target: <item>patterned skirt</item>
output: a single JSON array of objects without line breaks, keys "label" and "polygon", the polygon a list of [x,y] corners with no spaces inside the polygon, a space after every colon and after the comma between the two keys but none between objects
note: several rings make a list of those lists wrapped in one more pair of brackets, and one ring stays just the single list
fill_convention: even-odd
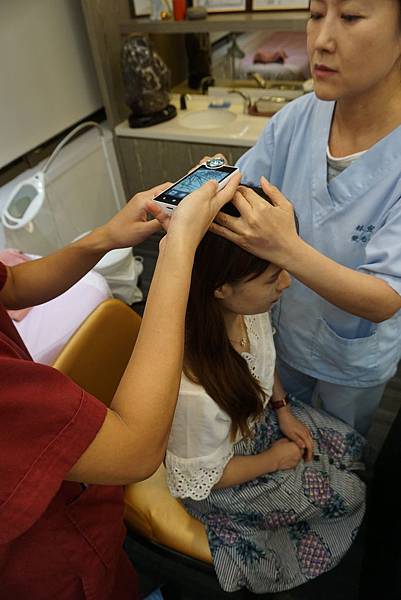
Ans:
[{"label": "patterned skirt", "polygon": [[[352,544],[362,520],[365,508],[365,485],[352,470],[360,469],[365,440],[346,424],[303,403],[293,400],[291,406],[293,414],[309,427],[315,443],[314,458],[311,463],[301,462],[295,469],[275,472],[233,487],[215,490],[203,501],[184,499],[183,503],[189,512],[205,525],[216,572],[221,587],[228,592],[246,588],[255,593],[276,592],[291,589],[320,575],[336,566]],[[252,438],[239,441],[234,446],[235,455],[253,455],[261,452],[282,437],[275,412],[267,407],[263,416],[255,426]]]}]

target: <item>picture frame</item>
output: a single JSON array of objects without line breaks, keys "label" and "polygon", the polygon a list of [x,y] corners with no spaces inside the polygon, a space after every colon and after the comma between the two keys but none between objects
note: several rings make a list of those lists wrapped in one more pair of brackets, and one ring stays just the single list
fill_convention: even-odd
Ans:
[{"label": "picture frame", "polygon": [[151,13],[151,0],[129,0],[129,4],[131,16],[133,18],[144,16],[149,16]]},{"label": "picture frame", "polygon": [[309,7],[309,0],[252,0],[252,11],[262,11],[299,10],[307,10]]},{"label": "picture frame", "polygon": [[206,8],[208,13],[236,12],[245,12],[247,8],[247,4],[246,0],[193,0],[193,6],[203,6]]}]

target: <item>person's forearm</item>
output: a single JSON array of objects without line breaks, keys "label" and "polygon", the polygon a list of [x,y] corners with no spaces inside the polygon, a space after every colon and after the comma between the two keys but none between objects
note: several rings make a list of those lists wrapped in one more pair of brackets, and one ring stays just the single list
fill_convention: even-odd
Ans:
[{"label": "person's forearm", "polygon": [[287,270],[300,281],[328,301],[343,310],[362,318],[375,322],[381,322],[391,317],[395,312],[401,308],[401,297],[384,281],[374,276],[356,271],[337,263],[319,252],[302,240],[299,240],[297,244],[282,262],[281,266]]},{"label": "person's forearm", "polygon": [[22,308],[46,302],[58,296],[67,290],[84,276],[104,255],[109,249],[107,237],[102,228],[98,228],[80,240],[53,253],[46,257],[21,264],[9,269],[11,281],[7,281],[7,288],[2,296],[3,304],[8,308]]},{"label": "person's forearm", "polygon": [[133,433],[138,445],[135,455],[144,457],[157,467],[163,459],[177,399],[182,369],[185,315],[195,248],[191,249],[190,243],[183,240],[178,243],[168,237],[159,257],[149,293],[139,335],[133,353],[111,405],[112,410],[116,411]]},{"label": "person's forearm", "polygon": [[214,487],[217,489],[229,487],[247,482],[265,474],[273,472],[277,470],[277,461],[273,452],[266,451],[260,454],[249,456],[236,456],[230,459],[225,468],[222,477]]}]

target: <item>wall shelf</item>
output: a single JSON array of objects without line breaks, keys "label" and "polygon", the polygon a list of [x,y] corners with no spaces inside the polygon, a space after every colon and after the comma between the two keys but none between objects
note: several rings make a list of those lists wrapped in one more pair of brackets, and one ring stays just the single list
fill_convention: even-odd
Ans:
[{"label": "wall shelf", "polygon": [[277,11],[245,13],[246,12],[210,15],[205,19],[201,20],[165,21],[157,21],[146,18],[128,19],[120,22],[120,32],[125,35],[133,33],[177,34],[225,31],[242,32],[263,30],[280,31],[304,31],[309,17],[309,11]]}]

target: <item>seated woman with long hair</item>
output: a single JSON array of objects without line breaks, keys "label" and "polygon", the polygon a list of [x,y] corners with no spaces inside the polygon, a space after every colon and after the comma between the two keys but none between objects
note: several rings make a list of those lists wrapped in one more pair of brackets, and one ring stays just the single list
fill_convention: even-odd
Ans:
[{"label": "seated woman with long hair", "polygon": [[187,510],[205,525],[217,576],[223,589],[233,591],[245,587],[257,593],[281,591],[295,587],[333,568],[348,550],[362,521],[365,504],[365,486],[353,471],[359,468],[365,439],[343,422],[285,395],[275,370],[275,351],[269,309],[290,284],[289,274],[212,233],[207,233],[196,253],[186,318],[186,336],[184,366],[178,402],[166,455],[168,485],[172,494],[181,499]]}]

